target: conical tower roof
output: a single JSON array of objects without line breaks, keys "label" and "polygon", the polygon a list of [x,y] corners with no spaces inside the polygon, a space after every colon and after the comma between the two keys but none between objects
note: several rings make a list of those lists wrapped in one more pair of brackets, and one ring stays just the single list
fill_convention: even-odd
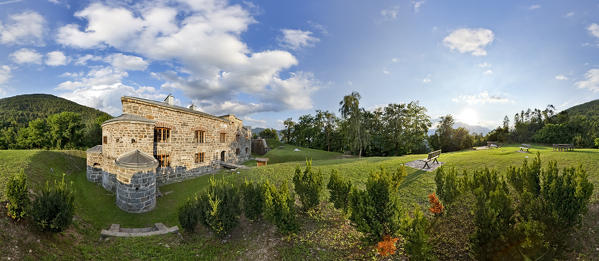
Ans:
[{"label": "conical tower roof", "polygon": [[140,168],[138,169],[147,168],[154,168],[158,166],[158,162],[155,158],[144,153],[136,149],[136,150],[123,154],[115,160],[116,165],[123,168]]}]

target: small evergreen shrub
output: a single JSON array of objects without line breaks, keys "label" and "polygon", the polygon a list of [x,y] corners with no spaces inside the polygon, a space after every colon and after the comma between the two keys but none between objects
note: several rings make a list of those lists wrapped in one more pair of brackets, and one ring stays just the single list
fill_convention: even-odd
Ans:
[{"label": "small evergreen shrub", "polygon": [[243,209],[246,217],[250,220],[257,220],[261,218],[264,206],[264,186],[251,182],[249,182],[246,180],[243,185],[242,189],[242,193]]},{"label": "small evergreen shrub", "polygon": [[179,222],[184,229],[189,232],[193,232],[198,224],[199,218],[198,202],[197,198],[189,198],[178,210],[178,216]]},{"label": "small evergreen shrub", "polygon": [[198,197],[198,205],[199,219],[202,224],[211,230],[217,235],[222,237],[227,234],[238,225],[239,217],[241,213],[239,190],[231,184],[222,180],[217,180],[211,177],[209,186],[207,190],[201,193]]},{"label": "small evergreen shrub", "polygon": [[267,181],[264,185],[264,217],[270,222],[276,225],[279,231],[284,234],[296,233],[299,228],[299,225],[296,220],[295,205],[294,195],[290,192],[286,182],[281,185],[279,189]]},{"label": "small evergreen shrub", "polygon": [[5,192],[8,201],[6,206],[9,216],[13,219],[18,221],[25,217],[28,213],[30,202],[28,195],[28,189],[27,178],[22,169],[20,173],[10,177],[6,185]]},{"label": "small evergreen shrub", "polygon": [[312,209],[319,205],[322,192],[323,188],[323,179],[322,175],[320,171],[313,171],[311,161],[306,161],[306,167],[302,173],[302,171],[299,166],[296,168],[293,180],[295,191],[298,195],[302,204],[304,210]]},{"label": "small evergreen shrub", "polygon": [[51,188],[47,183],[33,203],[31,213],[36,225],[42,230],[45,231],[60,232],[66,229],[72,222],[74,211],[74,194],[71,188],[64,180],[64,173],[61,182],[55,182]]},{"label": "small evergreen shrub", "polygon": [[436,193],[444,204],[447,206],[453,203],[458,196],[461,192],[460,185],[458,178],[456,168],[451,168],[447,170],[443,167],[440,167],[436,172],[435,178],[436,188]]},{"label": "small evergreen shrub", "polygon": [[336,169],[333,169],[331,173],[329,181],[327,187],[330,193],[330,200],[334,205],[334,207],[338,209],[342,209],[346,214],[350,208],[348,208],[349,202],[349,195],[351,191],[352,185],[350,181],[343,180]]},{"label": "small evergreen shrub", "polygon": [[350,195],[350,200],[351,212],[350,219],[357,230],[364,233],[370,242],[376,242],[385,236],[393,236],[399,231],[400,209],[397,200],[397,192],[395,186],[396,182],[393,179],[393,174],[387,172],[382,169],[381,170],[370,174],[367,182],[365,191],[353,189]]},{"label": "small evergreen shrub", "polygon": [[408,213],[402,219],[400,233],[404,240],[404,250],[411,260],[433,260],[432,248],[428,241],[430,236],[426,233],[429,227],[429,222],[417,205],[415,205],[412,218]]}]

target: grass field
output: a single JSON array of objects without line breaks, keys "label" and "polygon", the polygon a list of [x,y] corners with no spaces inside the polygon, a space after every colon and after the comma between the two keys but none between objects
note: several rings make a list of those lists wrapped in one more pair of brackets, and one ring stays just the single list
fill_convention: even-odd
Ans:
[{"label": "grass field", "polygon": [[[35,191],[46,182],[58,179],[65,173],[67,180],[72,182],[76,192],[76,219],[72,228],[58,235],[47,235],[19,225],[14,225],[5,217],[0,217],[0,241],[32,250],[32,256],[49,258],[59,257],[112,259],[114,254],[123,255],[129,259],[146,259],[155,255],[181,259],[219,259],[227,257],[241,259],[255,252],[254,259],[307,258],[335,259],[342,258],[366,258],[374,255],[360,244],[360,234],[351,228],[341,214],[333,210],[313,215],[301,214],[299,218],[303,228],[299,234],[291,238],[281,237],[273,228],[262,223],[243,223],[226,243],[214,238],[206,231],[197,235],[186,235],[182,238],[175,235],[137,239],[111,239],[107,241],[98,239],[100,230],[115,222],[125,227],[144,227],[159,221],[170,226],[178,224],[176,210],[183,201],[205,188],[211,175],[160,187],[161,192],[171,192],[158,199],[156,209],[146,214],[130,214],[120,210],[115,204],[115,196],[97,185],[87,181],[85,175],[85,153],[80,151],[33,151],[0,151],[0,201],[4,200],[4,186],[8,177],[24,169]],[[241,183],[244,179],[260,181],[267,180],[277,183],[286,180],[290,181],[296,167],[303,167],[307,158],[313,160],[313,167],[324,174],[326,182],[332,169],[336,169],[359,187],[363,187],[369,173],[381,167],[392,169],[398,168],[404,163],[425,157],[425,155],[412,155],[397,157],[342,158],[340,154],[302,148],[297,152],[294,146],[283,145],[263,156],[270,158],[268,166],[236,171],[221,171],[214,176]],[[574,167],[580,164],[588,171],[590,180],[599,188],[599,149],[578,149],[573,152],[553,152],[550,147],[533,146],[530,153],[521,153],[516,145],[497,149],[443,153],[439,159],[447,167],[454,167],[461,170],[485,168],[493,168],[502,171],[511,165],[520,165],[527,157],[531,159],[540,151],[544,166],[550,160],[556,160],[559,167]],[[408,168],[408,176],[401,185],[399,191],[402,205],[407,207],[417,202],[424,207],[427,201],[426,196],[435,189],[434,173]],[[576,251],[584,257],[594,253],[588,253],[599,241],[598,236],[588,231],[599,231],[599,224],[592,218],[584,226],[578,236],[584,241]],[[28,253],[5,245],[0,247],[0,258],[13,255],[23,257]],[[597,188],[591,200],[597,202]],[[343,241],[345,245],[335,245],[334,241]],[[129,251],[133,245],[137,251]]]}]

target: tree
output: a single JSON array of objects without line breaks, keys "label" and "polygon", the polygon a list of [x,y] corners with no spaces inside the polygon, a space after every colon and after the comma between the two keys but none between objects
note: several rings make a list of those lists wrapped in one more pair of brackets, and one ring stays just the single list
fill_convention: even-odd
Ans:
[{"label": "tree", "polygon": [[265,139],[274,139],[279,140],[278,134],[276,130],[271,128],[266,128],[268,129],[264,129],[261,133],[260,131],[259,136]]},{"label": "tree", "polygon": [[61,112],[63,113],[56,114],[49,116],[47,121],[49,126],[49,132],[52,139],[53,147],[58,149],[69,148],[76,148],[80,146],[82,138],[84,125],[82,124],[80,115],[76,113],[70,112]]},{"label": "tree", "polygon": [[49,129],[45,119],[36,119],[29,122],[29,126],[27,128],[23,128],[19,130],[17,138],[17,143],[20,148],[28,149],[35,148],[49,148],[52,146],[50,138],[48,135]]},{"label": "tree", "polygon": [[288,118],[284,121],[285,131],[284,135],[286,142],[286,143],[290,143],[292,135],[292,131],[295,124],[296,123],[292,121],[292,118]]},{"label": "tree", "polygon": [[339,111],[344,119],[348,122],[346,131],[348,140],[350,147],[353,151],[358,153],[359,157],[361,157],[363,148],[363,131],[361,127],[362,119],[361,121],[362,112],[359,106],[359,101],[361,97],[359,93],[354,91],[349,95],[344,96],[342,101],[339,102],[340,107]]}]

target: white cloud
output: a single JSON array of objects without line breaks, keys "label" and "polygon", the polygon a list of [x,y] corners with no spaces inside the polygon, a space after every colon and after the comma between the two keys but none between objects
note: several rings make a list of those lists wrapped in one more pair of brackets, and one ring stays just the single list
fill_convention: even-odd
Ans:
[{"label": "white cloud", "polygon": [[76,61],[75,60],[75,65],[86,65],[88,61],[98,61],[102,60],[102,57],[96,56],[89,54],[88,54],[78,57]]},{"label": "white cloud", "polygon": [[567,13],[563,16],[566,17],[571,17],[575,15],[575,12],[572,11]]},{"label": "white cloud", "polygon": [[126,55],[118,53],[107,56],[104,60],[109,63],[115,68],[127,71],[128,70],[137,70],[141,71],[145,70],[148,66],[148,62],[146,62],[143,58],[135,56]]},{"label": "white cloud", "polygon": [[5,44],[24,44],[43,45],[43,39],[45,20],[40,14],[31,11],[27,11],[22,13],[12,15],[9,17],[11,22],[3,24],[0,21],[0,43]]},{"label": "white cloud", "polygon": [[557,80],[568,80],[568,77],[564,76],[566,75],[560,74],[558,75],[556,75],[555,78]]},{"label": "white cloud", "polygon": [[528,9],[530,10],[533,10],[541,8],[541,5],[537,4],[535,4],[530,6],[529,7]]},{"label": "white cloud", "polygon": [[483,74],[488,75],[494,74],[493,73],[493,71],[489,69],[489,70],[484,71]]},{"label": "white cloud", "polygon": [[413,0],[411,1],[414,11],[414,12],[418,13],[420,9],[420,7],[426,2],[424,1],[417,1]]},{"label": "white cloud", "polygon": [[252,126],[257,127],[265,127],[267,122],[266,120],[256,119],[252,118],[248,116],[243,117],[242,118],[246,123],[250,123]]},{"label": "white cloud", "polygon": [[599,38],[599,25],[595,23],[592,24],[587,27],[587,29],[590,34],[597,38]]},{"label": "white cloud", "polygon": [[46,54],[46,62],[45,60],[46,65],[52,66],[56,66],[65,65],[68,63],[68,59],[64,54],[63,52],[58,51],[54,51]]},{"label": "white cloud", "polygon": [[382,17],[388,20],[394,20],[397,18],[399,11],[399,7],[398,5],[390,8],[381,10],[380,13]]},{"label": "white cloud", "polygon": [[394,63],[395,63],[399,62],[399,58],[393,58],[390,60]]},{"label": "white cloud", "polygon": [[[172,65],[175,70],[152,74],[156,78],[166,82],[160,86],[164,91],[180,90],[200,107],[211,113],[219,114],[239,112],[247,114],[258,111],[279,111],[288,109],[305,108],[312,105],[310,95],[320,84],[310,73],[296,72],[285,73],[286,77],[281,76],[283,71],[288,72],[291,67],[297,65],[297,60],[290,52],[279,50],[271,50],[252,52],[241,38],[242,33],[246,31],[249,25],[255,22],[253,18],[241,5],[231,5],[223,1],[211,0],[198,1],[181,0],[177,1],[149,1],[125,7],[114,7],[99,3],[95,3],[76,13],[77,17],[86,21],[87,26],[83,28],[76,24],[66,25],[58,29],[57,42],[67,46],[93,49],[101,47],[108,47],[122,52],[134,54],[145,60],[161,61]],[[250,96],[255,102],[239,101],[240,94]],[[307,40],[309,44],[316,40]]]},{"label": "white cloud", "polygon": [[585,74],[585,80],[579,81],[575,83],[576,87],[590,90],[594,92],[599,92],[599,69],[589,69]]},{"label": "white cloud", "polygon": [[481,68],[487,68],[492,66],[492,65],[486,62],[484,62],[477,65]]},{"label": "white cloud", "polygon": [[23,48],[16,51],[10,55],[13,61],[18,64],[29,64],[27,63],[36,64],[41,64],[43,56],[34,50],[25,48]]},{"label": "white cloud", "polygon": [[390,74],[390,71],[388,69],[384,68],[383,69],[382,71],[384,75],[385,73],[386,75]]},{"label": "white cloud", "polygon": [[427,84],[431,82],[432,81],[428,76],[427,78],[425,78],[421,81],[425,84]]},{"label": "white cloud", "polygon": [[134,87],[122,83],[123,79],[128,76],[127,72],[109,66],[94,68],[84,75],[76,73],[69,74],[68,76],[76,79],[63,82],[59,84],[56,90],[61,91],[65,91],[60,96],[84,105],[97,108],[113,115],[118,115],[121,111],[120,97],[126,95],[140,97],[157,100],[165,97],[166,93],[161,93],[153,87]]},{"label": "white cloud", "polygon": [[1,67],[0,65],[0,85],[1,85],[7,82],[12,76],[10,67],[6,65],[2,65]]},{"label": "white cloud", "polygon": [[470,53],[475,56],[485,56],[487,53],[484,48],[489,44],[493,42],[494,38],[494,34],[491,30],[482,28],[477,28],[473,29],[467,28],[462,28],[454,31],[446,37],[445,37],[443,41],[446,46],[452,50],[456,50],[461,53]]},{"label": "white cloud", "polygon": [[283,35],[279,40],[282,47],[291,49],[296,50],[305,47],[313,46],[313,45],[320,40],[312,35],[312,32],[292,29],[284,29],[280,31],[282,31]]},{"label": "white cloud", "polygon": [[347,81],[347,85],[349,86],[353,86],[353,82],[351,81]]},{"label": "white cloud", "polygon": [[485,91],[475,95],[461,95],[457,98],[453,98],[452,101],[458,103],[466,103],[470,105],[479,104],[485,104],[490,103],[488,104],[503,103],[513,103],[514,101],[507,98],[494,95],[489,95],[488,91]]}]

